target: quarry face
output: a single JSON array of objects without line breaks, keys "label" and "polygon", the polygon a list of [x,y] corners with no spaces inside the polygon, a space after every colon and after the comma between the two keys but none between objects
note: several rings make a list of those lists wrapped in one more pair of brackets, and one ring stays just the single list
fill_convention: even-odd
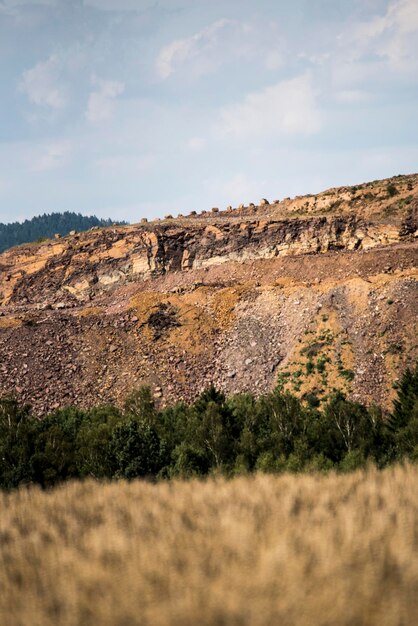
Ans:
[{"label": "quarry face", "polygon": [[[192,399],[211,383],[230,394],[245,391],[264,393],[279,384],[302,396],[313,393],[320,397],[337,388],[356,400],[389,405],[398,375],[416,359],[418,175],[412,175],[270,203],[264,199],[258,205],[121,227],[94,230],[43,243],[20,246],[0,254],[0,393],[20,396],[39,413],[69,404],[85,406],[112,401],[120,404],[129,391],[147,383],[160,403]],[[387,191],[389,185],[396,187],[396,195]]]}]

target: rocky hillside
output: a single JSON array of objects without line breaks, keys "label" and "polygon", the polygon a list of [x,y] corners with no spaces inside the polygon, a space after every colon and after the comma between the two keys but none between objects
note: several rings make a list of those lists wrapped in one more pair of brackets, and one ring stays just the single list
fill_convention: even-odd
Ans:
[{"label": "rocky hillside", "polygon": [[70,403],[85,405],[109,401],[120,402],[129,390],[146,382],[160,401],[192,398],[211,382],[229,393],[246,390],[265,392],[281,381],[285,387],[304,395],[313,394],[319,399],[335,387],[363,401],[389,404],[399,372],[418,355],[416,336],[418,192],[418,175],[410,175],[281,201],[210,211],[129,226],[106,228],[12,249],[0,255],[0,392],[20,395],[40,412]]}]

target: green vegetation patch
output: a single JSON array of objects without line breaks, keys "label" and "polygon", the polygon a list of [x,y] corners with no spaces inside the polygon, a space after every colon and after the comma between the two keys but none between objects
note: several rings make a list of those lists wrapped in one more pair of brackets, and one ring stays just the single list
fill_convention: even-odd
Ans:
[{"label": "green vegetation patch", "polygon": [[350,401],[337,390],[325,402],[318,399],[319,388],[300,399],[278,387],[272,392],[260,397],[244,394],[227,397],[212,386],[204,391],[193,404],[178,403],[164,408],[157,408],[149,387],[143,387],[128,397],[122,410],[111,405],[100,406],[87,410],[71,407],[55,411],[39,419],[32,414],[30,408],[11,398],[0,399],[0,487],[6,490],[34,482],[45,488],[66,480],[91,477],[102,479],[147,477],[153,479],[200,476],[222,473],[227,476],[256,471],[309,471],[316,467],[318,458],[322,468],[350,471],[371,462],[380,467],[405,459],[418,460],[418,364],[414,370],[407,370],[398,384],[397,395],[391,415],[386,415],[377,407],[369,407]]},{"label": "green vegetation patch", "polygon": [[[68,234],[71,230],[80,231],[85,231],[95,227],[108,227],[116,223],[109,219],[100,219],[94,216],[85,216],[67,211],[63,213],[44,214],[22,222],[17,222],[6,224],[0,224],[0,252],[17,245],[33,242],[41,243],[53,238],[56,233],[63,236]],[[117,222],[118,225],[123,225],[127,222]]]}]

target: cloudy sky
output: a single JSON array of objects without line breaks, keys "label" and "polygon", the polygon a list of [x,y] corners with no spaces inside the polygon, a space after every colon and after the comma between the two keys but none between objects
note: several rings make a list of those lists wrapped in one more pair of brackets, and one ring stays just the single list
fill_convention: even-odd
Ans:
[{"label": "cloudy sky", "polygon": [[418,0],[0,0],[0,221],[20,220],[43,212],[72,210],[134,221],[140,218],[240,203],[320,191],[328,187],[418,171]]}]

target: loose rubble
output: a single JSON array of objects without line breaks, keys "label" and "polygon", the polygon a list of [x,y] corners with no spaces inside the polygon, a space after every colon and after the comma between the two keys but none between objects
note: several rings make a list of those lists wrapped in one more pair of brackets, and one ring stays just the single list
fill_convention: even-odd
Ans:
[{"label": "loose rubble", "polygon": [[[85,406],[112,401],[121,404],[128,392],[142,384],[149,384],[158,403],[192,399],[211,382],[227,393],[246,391],[262,393],[274,388],[280,375],[291,390],[302,393],[321,393],[337,388],[364,402],[390,403],[398,374],[416,358],[417,228],[418,177],[396,179],[405,211],[384,216],[389,199],[370,201],[367,209],[351,212],[344,208],[352,197],[373,193],[383,198],[386,182],[359,189],[345,188],[294,200],[287,210],[289,198],[277,204],[261,200],[258,207],[247,205],[176,218],[168,214],[164,220],[124,227],[112,227],[12,249],[0,255],[0,392],[19,396],[40,414],[68,404]],[[316,215],[314,209],[330,197],[342,200],[335,210]],[[306,214],[296,213],[303,206]]]}]

